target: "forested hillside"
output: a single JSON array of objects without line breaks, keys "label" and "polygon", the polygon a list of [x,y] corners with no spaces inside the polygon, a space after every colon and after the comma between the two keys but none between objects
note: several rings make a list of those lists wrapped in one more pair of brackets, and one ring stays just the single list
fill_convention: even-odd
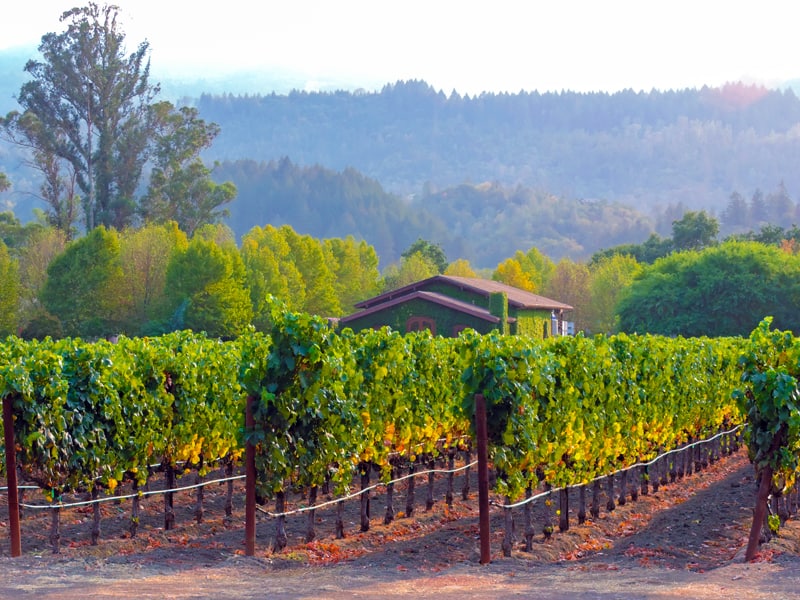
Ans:
[{"label": "forested hillside", "polygon": [[221,164],[215,172],[217,179],[236,181],[239,196],[231,205],[229,223],[239,238],[255,225],[291,225],[301,233],[320,238],[355,236],[375,247],[383,267],[397,260],[402,252],[419,237],[438,243],[451,259],[465,258],[478,268],[491,268],[518,250],[536,247],[555,260],[562,257],[585,258],[600,248],[645,240],[652,230],[652,221],[630,207],[601,201],[591,202],[560,198],[523,187],[507,188],[498,184],[462,185],[437,192],[427,191],[411,199],[388,193],[376,182],[349,168],[339,173],[318,166],[302,167],[284,159],[269,162],[239,161]]},{"label": "forested hillside", "polygon": [[301,166],[317,164],[340,171],[350,166],[381,183],[386,190],[404,195],[420,193],[424,186],[440,189],[465,183],[498,182],[508,186],[521,185],[559,196],[594,200],[621,201],[643,211],[678,202],[692,208],[721,212],[735,190],[748,197],[758,189],[773,190],[782,180],[792,196],[800,191],[800,102],[792,90],[776,91],[737,83],[721,89],[606,93],[553,93],[483,94],[473,97],[438,91],[420,80],[387,85],[378,93],[355,92],[270,94],[247,96],[202,96],[196,103],[203,118],[218,123],[223,129],[208,158],[270,160],[286,156]]}]

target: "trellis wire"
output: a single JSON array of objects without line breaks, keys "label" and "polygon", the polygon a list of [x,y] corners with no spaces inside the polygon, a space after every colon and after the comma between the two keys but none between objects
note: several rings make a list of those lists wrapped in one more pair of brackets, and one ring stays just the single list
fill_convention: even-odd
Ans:
[{"label": "trellis wire", "polygon": [[407,479],[432,473],[440,473],[444,474],[455,473],[462,471],[477,465],[477,460],[470,463],[454,469],[431,469],[408,474],[388,482],[380,482],[356,492],[315,505],[278,513],[267,511],[260,507],[256,507],[259,512],[266,515],[271,518],[276,518],[286,516],[290,516],[321,508],[358,497],[374,489],[403,481]]},{"label": "trellis wire", "polygon": [[[109,496],[92,500],[68,503],[58,502],[46,504],[36,504],[20,503],[21,507],[35,509],[71,508],[127,499],[191,490],[210,485],[244,479],[244,474],[232,477],[200,482],[196,484],[161,490],[141,491],[131,494]],[[431,469],[408,474],[388,482],[380,482],[356,492],[315,505],[278,513],[269,511],[257,506],[258,511],[271,518],[277,518],[283,516],[290,516],[321,508],[358,497],[377,488],[400,482],[410,478],[435,473],[446,474],[459,472],[477,465],[477,460],[454,469]],[[649,461],[637,463],[610,473],[596,477],[585,484],[587,485],[597,480],[634,468],[642,466],[648,466],[665,457],[699,445],[708,443],[724,435],[730,435],[745,426],[740,425],[732,429],[719,433],[709,438],[692,443],[666,452],[657,456]],[[516,503],[504,504],[493,500],[489,503],[497,508],[510,509],[519,507],[536,500],[553,494],[566,488],[562,487],[552,489],[530,497]],[[20,489],[43,489],[36,486],[19,486]],[[0,490],[7,491],[7,487],[0,487]]]},{"label": "trellis wire", "polygon": [[[641,466],[649,466],[653,464],[657,461],[671,454],[681,452],[687,449],[703,444],[709,443],[722,436],[734,433],[744,427],[744,423],[728,431],[721,432],[709,438],[692,443],[666,452],[658,455],[649,461],[637,463],[617,470],[611,473],[598,476],[586,483],[581,485],[588,485],[598,480]],[[556,488],[535,495],[518,502],[510,504],[503,504],[493,500],[489,503],[499,508],[507,509],[511,509],[519,507],[543,497],[549,496],[559,491],[573,487],[579,487],[579,485]]]},{"label": "trellis wire", "polygon": [[[161,490],[141,491],[132,494],[108,496],[92,500],[68,503],[59,502],[55,502],[47,504],[34,504],[20,503],[19,506],[34,509],[43,509],[70,508],[90,505],[139,497],[139,498],[153,495],[190,490],[214,484],[244,479],[245,475],[240,475],[231,477],[206,481],[191,485]],[[25,489],[45,489],[35,486],[25,486]]]}]

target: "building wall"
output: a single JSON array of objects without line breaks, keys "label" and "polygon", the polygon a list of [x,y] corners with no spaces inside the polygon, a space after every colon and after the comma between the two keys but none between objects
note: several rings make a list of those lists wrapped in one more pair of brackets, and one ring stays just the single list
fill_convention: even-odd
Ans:
[{"label": "building wall", "polygon": [[368,328],[378,328],[387,325],[394,330],[405,333],[407,320],[412,317],[428,317],[436,323],[436,334],[448,337],[453,335],[456,327],[473,329],[480,333],[486,333],[499,327],[499,325],[429,302],[420,299],[416,299],[351,321],[345,325],[356,331]]},{"label": "building wall", "polygon": [[551,330],[551,315],[550,311],[521,310],[515,310],[509,307],[509,316],[516,318],[516,323],[512,324],[511,333],[541,339],[545,337],[550,337],[553,333]]}]

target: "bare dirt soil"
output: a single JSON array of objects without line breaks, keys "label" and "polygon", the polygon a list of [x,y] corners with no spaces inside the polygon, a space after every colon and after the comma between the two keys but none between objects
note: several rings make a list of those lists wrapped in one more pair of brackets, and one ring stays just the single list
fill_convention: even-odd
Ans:
[{"label": "bare dirt soil", "polygon": [[[62,509],[61,552],[53,555],[49,544],[50,511],[25,510],[22,523],[23,557],[9,558],[6,498],[0,494],[0,598],[298,598],[568,598],[718,598],[722,595],[755,599],[800,597],[800,525],[788,520],[778,536],[763,546],[758,561],[746,565],[742,556],[750,526],[755,493],[754,473],[743,450],[684,479],[607,512],[603,495],[601,516],[577,526],[577,493],[570,494],[570,530],[544,538],[545,512],[555,513],[539,501],[534,512],[538,532],[531,552],[524,552],[521,538],[516,540],[511,558],[502,556],[503,518],[501,510],[493,510],[492,563],[480,566],[476,484],[466,502],[458,495],[451,508],[444,503],[444,478],[437,478],[434,508],[425,511],[426,479],[418,477],[414,517],[400,516],[387,526],[383,524],[385,493],[372,492],[370,531],[359,532],[359,501],[345,502],[346,538],[335,540],[333,508],[318,509],[315,520],[317,541],[305,543],[306,515],[287,518],[288,548],[272,553],[276,521],[262,514],[258,520],[256,557],[244,557],[243,491],[237,483],[233,519],[224,520],[224,484],[205,487],[205,514],[202,524],[193,521],[194,493],[182,492],[176,496],[176,528],[163,531],[163,499],[157,495],[144,501],[139,530],[132,540],[128,532],[130,501],[104,504],[101,539],[97,546],[90,545],[92,519],[91,508]],[[400,484],[395,491],[395,511],[405,508],[406,488]],[[515,510],[516,532],[522,531],[522,510]],[[289,508],[300,506],[303,498],[292,496]]]}]

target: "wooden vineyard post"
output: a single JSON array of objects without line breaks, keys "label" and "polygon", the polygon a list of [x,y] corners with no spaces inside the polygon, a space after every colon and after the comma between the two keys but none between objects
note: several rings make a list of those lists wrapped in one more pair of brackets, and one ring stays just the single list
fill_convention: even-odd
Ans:
[{"label": "wooden vineyard post", "polygon": [[11,557],[21,557],[21,543],[18,486],[16,468],[16,457],[13,418],[13,405],[11,396],[4,396],[3,401],[3,419],[6,469],[7,473],[9,519],[9,528],[11,547]]},{"label": "wooden vineyard post", "polygon": [[[245,451],[245,472],[246,490],[245,523],[245,556],[255,556],[256,502],[256,480],[255,457],[255,448],[252,442],[247,441]],[[254,396],[248,396],[246,403],[245,426],[247,431],[251,431],[254,426],[253,409]]]},{"label": "wooden vineyard post", "polygon": [[475,394],[475,423],[477,436],[479,511],[480,555],[480,564],[487,564],[491,561],[490,540],[489,489],[488,484],[488,452],[487,423],[485,397],[481,394]]}]

